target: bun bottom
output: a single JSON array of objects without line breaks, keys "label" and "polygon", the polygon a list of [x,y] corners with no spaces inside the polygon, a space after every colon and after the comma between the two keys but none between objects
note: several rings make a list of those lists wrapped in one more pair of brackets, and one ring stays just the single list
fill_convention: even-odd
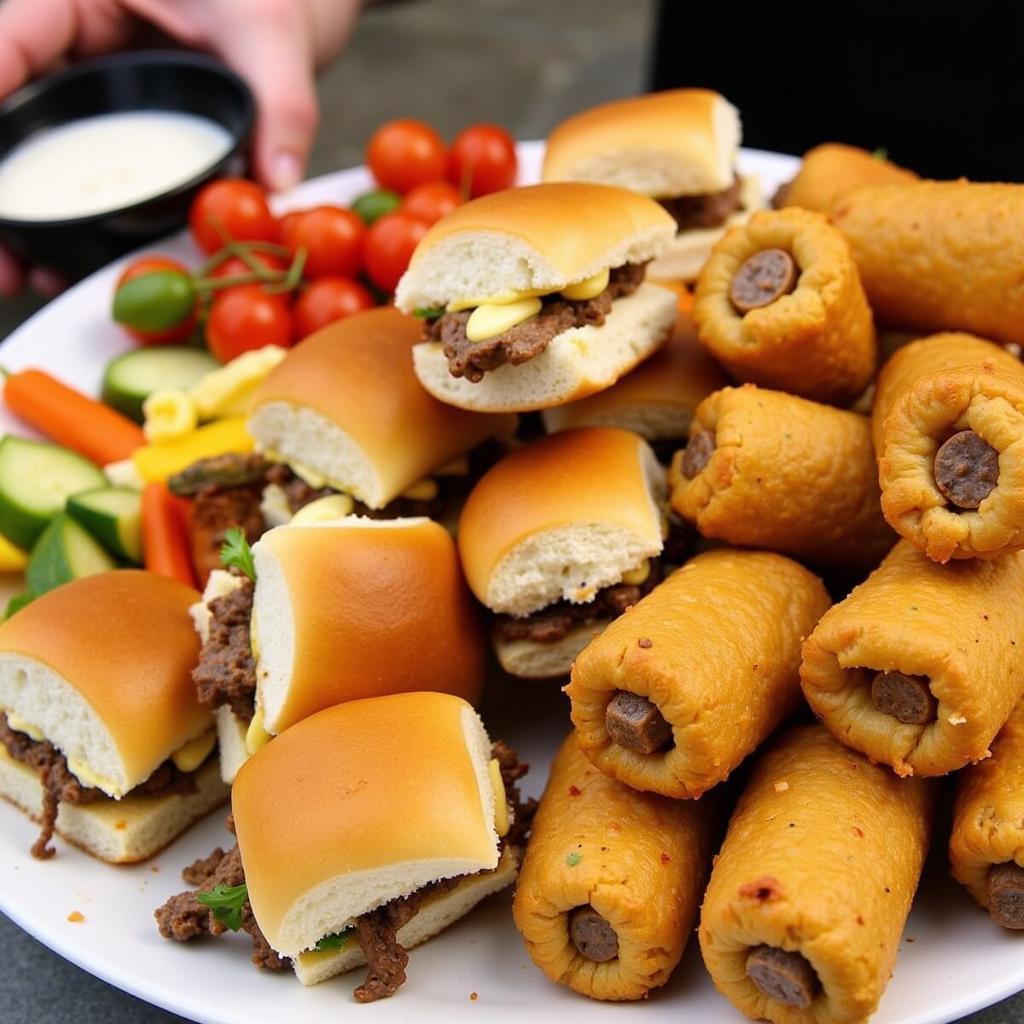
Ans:
[{"label": "bun bottom", "polygon": [[217,731],[221,778],[228,786],[232,785],[238,772],[250,756],[246,744],[246,737],[249,724],[234,714],[229,706],[223,705],[216,709],[215,715]]},{"label": "bun bottom", "polygon": [[685,447],[687,435],[692,418],[693,407],[681,401],[677,404],[663,403],[642,403],[638,401],[634,404],[626,403],[592,412],[586,411],[575,405],[564,406],[543,411],[541,415],[545,430],[548,434],[579,427],[615,427],[636,433],[649,442],[679,440],[679,447]]},{"label": "bun bottom", "polygon": [[[396,935],[404,949],[410,949],[432,938],[471,910],[484,898],[513,884],[517,874],[521,855],[519,848],[507,847],[503,851],[495,871],[468,876],[455,888],[425,901],[421,909]],[[357,941],[352,938],[342,950],[321,953],[313,952],[300,954],[293,962],[295,973],[301,983],[306,986],[314,985],[366,964],[366,958]]]},{"label": "bun bottom", "polygon": [[[100,860],[113,864],[131,864],[146,860],[158,853],[202,817],[227,801],[230,789],[221,781],[218,760],[214,756],[197,773],[198,791],[190,795],[148,796],[127,796],[119,801],[103,797],[90,804],[79,805],[60,804],[55,831],[62,839]],[[0,796],[24,811],[32,821],[38,821],[43,799],[43,790],[36,773],[25,765],[14,760],[0,747]]]},{"label": "bun bottom", "polygon": [[550,643],[541,643],[528,640],[504,641],[494,636],[493,644],[496,655],[503,670],[513,676],[531,679],[549,679],[561,676],[567,676],[576,657],[593,639],[609,625],[611,619],[599,619],[576,626],[570,630],[562,640]]},{"label": "bun bottom", "polygon": [[676,321],[677,294],[647,281],[630,295],[616,300],[603,325],[572,328],[555,337],[542,353],[521,365],[505,364],[487,373],[477,384],[451,375],[440,342],[424,342],[412,347],[415,371],[424,388],[438,400],[468,410],[487,412],[523,412],[548,408],[604,390],[661,347]]}]

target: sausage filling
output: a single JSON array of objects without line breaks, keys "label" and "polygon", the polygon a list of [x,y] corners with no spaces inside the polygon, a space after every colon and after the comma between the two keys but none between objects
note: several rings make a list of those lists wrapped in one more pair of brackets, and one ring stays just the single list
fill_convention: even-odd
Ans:
[{"label": "sausage filling", "polygon": [[893,717],[903,724],[924,725],[936,720],[937,702],[930,690],[928,678],[893,671],[876,673],[871,685],[871,700],[877,710]]},{"label": "sausage filling", "polygon": [[956,433],[939,448],[934,459],[933,472],[936,486],[949,503],[959,509],[971,510],[979,507],[981,503],[997,486],[999,477],[999,453],[973,430],[964,430]]},{"label": "sausage filling", "polygon": [[628,691],[618,690],[606,708],[605,723],[607,731],[613,742],[626,749],[643,754],[652,754],[667,746],[671,742],[673,734],[672,728],[655,703],[644,697]]},{"label": "sausage filling", "polygon": [[619,949],[617,933],[607,920],[588,905],[575,908],[569,915],[569,936],[574,946],[583,957],[595,962],[606,962],[617,958]]},{"label": "sausage filling", "polygon": [[1024,930],[1024,868],[1014,863],[1007,863],[993,866],[990,870],[987,881],[988,907],[990,915],[995,922],[1004,928],[1016,930]]},{"label": "sausage filling", "polygon": [[746,974],[761,993],[770,999],[798,1009],[808,1009],[820,988],[820,983],[814,968],[800,953],[787,951],[768,945],[761,945],[750,949],[746,962]]},{"label": "sausage filling", "polygon": [[730,287],[729,298],[734,308],[740,315],[769,305],[781,297],[795,290],[799,273],[797,266],[791,255],[783,249],[774,248],[761,251],[749,257],[742,263],[734,276]]},{"label": "sausage filling", "polygon": [[684,476],[691,480],[700,474],[709,462],[716,448],[716,432],[699,429],[691,435],[683,452],[681,467]]}]

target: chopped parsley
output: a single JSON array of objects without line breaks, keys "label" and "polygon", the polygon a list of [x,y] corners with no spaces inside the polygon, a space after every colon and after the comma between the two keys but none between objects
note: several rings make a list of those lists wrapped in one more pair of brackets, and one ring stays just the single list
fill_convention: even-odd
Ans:
[{"label": "chopped parsley", "polygon": [[196,893],[196,899],[200,904],[209,908],[217,920],[232,931],[239,931],[242,925],[242,919],[243,907],[247,899],[247,887],[245,883],[231,887],[219,883],[212,891],[200,891]]},{"label": "chopped parsley", "polygon": [[237,568],[252,580],[255,580],[256,576],[252,552],[251,548],[241,528],[236,526],[231,528],[226,532],[220,553],[221,564],[228,568]]},{"label": "chopped parsley", "polygon": [[323,937],[315,944],[314,949],[317,952],[325,952],[339,950],[343,949],[352,933],[353,929],[346,929],[344,931],[327,935]]},{"label": "chopped parsley", "polygon": [[420,319],[436,319],[442,316],[444,312],[443,307],[421,307],[413,310],[413,316]]},{"label": "chopped parsley", "polygon": [[582,861],[582,854],[578,852],[574,851],[567,855],[566,860],[566,864],[570,867],[575,867]]},{"label": "chopped parsley", "polygon": [[877,147],[872,153],[872,155],[875,159],[884,161],[888,159],[888,151],[886,147]]}]

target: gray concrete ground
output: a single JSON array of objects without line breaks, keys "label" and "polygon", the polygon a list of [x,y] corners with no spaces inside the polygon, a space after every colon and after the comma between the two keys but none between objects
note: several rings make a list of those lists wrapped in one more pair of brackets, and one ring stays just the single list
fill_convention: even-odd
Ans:
[{"label": "gray concrete ground", "polygon": [[[647,51],[652,25],[654,0],[416,0],[371,9],[364,15],[348,53],[323,77],[320,90],[323,112],[321,132],[311,162],[311,175],[359,163],[366,138],[380,122],[396,116],[424,117],[449,137],[466,124],[483,120],[505,124],[518,138],[540,137],[564,115],[600,101],[640,90],[645,80]],[[0,1022],[73,1021],[77,1024],[171,1024],[179,1019],[113,989],[57,957],[0,916]],[[972,1024],[1024,1024],[1024,995],[967,1019]],[[35,298],[0,301],[0,339],[40,305]]]}]

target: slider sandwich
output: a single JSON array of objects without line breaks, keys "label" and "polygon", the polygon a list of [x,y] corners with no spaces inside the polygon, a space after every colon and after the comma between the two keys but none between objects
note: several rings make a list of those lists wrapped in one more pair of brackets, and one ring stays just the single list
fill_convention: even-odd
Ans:
[{"label": "slider sandwich", "polygon": [[155,914],[162,935],[181,941],[243,928],[253,938],[255,964],[276,970],[291,964],[303,985],[313,985],[368,963],[367,976],[354,993],[360,1003],[392,995],[406,980],[407,950],[439,933],[487,896],[513,883],[533,806],[520,806],[515,781],[527,771],[501,742],[493,745],[473,708],[459,697],[434,693],[408,693],[353,702],[327,709],[297,724],[246,763],[232,789],[232,811],[238,846],[225,854],[221,848],[184,871],[184,878],[199,889],[170,898]]},{"label": "slider sandwich", "polygon": [[587,181],[619,186],[656,199],[673,218],[678,229],[671,245],[647,269],[653,279],[694,281],[714,244],[727,228],[744,221],[751,211],[764,206],[757,178],[738,175],[735,166],[742,134],[738,111],[718,93],[702,89],[679,89],[611,102],[580,113],[561,123],[549,136],[542,173],[543,181]]},{"label": "slider sandwich", "polygon": [[583,428],[554,434],[530,444],[502,460],[483,477],[468,497],[459,522],[458,545],[467,580],[474,594],[492,613],[492,638],[500,664],[511,675],[530,678],[548,678],[567,674],[576,655],[613,619],[651,590],[662,576],[658,557],[663,549],[664,472],[647,443],[635,434],[613,428]]},{"label": "slider sandwich", "polygon": [[47,592],[0,625],[0,794],[42,825],[32,855],[44,859],[55,853],[49,844],[54,832],[97,858],[113,863],[133,863],[153,856],[229,795],[218,770],[213,716],[197,701],[190,673],[200,649],[187,612],[197,592],[164,577],[137,570],[117,570],[83,578]]},{"label": "slider sandwich", "polygon": [[396,306],[423,319],[424,340],[413,348],[415,371],[424,388],[441,401],[466,409],[493,412],[526,411],[551,407],[607,388],[658,348],[667,336],[675,319],[676,295],[645,280],[647,263],[662,252],[674,233],[673,219],[653,201],[622,189],[586,184],[546,184],[494,193],[458,207],[432,227],[418,245],[396,291]]},{"label": "slider sandwich", "polygon": [[421,323],[388,307],[361,313],[324,328],[298,345],[267,375],[253,396],[247,426],[260,454],[230,456],[204,460],[168,481],[173,492],[194,499],[191,518],[194,558],[203,580],[217,564],[226,529],[240,525],[251,543],[266,529],[287,521],[300,508],[314,500],[333,495],[335,517],[352,512],[377,518],[426,515],[440,519],[459,492],[467,491],[469,473],[495,457],[486,449],[515,432],[516,417],[473,414],[442,404],[424,392],[413,371],[411,348],[420,338]]},{"label": "slider sandwich", "polygon": [[234,571],[214,570],[192,615],[203,645],[192,673],[200,703],[216,710],[223,780],[232,782],[241,764],[274,736],[319,710],[354,699],[417,690],[437,690],[475,701],[480,694],[487,656],[477,610],[466,587],[453,540],[441,526],[425,518],[375,520],[352,516],[338,520],[284,525],[270,530],[250,550],[237,530],[230,538],[225,558]]}]

